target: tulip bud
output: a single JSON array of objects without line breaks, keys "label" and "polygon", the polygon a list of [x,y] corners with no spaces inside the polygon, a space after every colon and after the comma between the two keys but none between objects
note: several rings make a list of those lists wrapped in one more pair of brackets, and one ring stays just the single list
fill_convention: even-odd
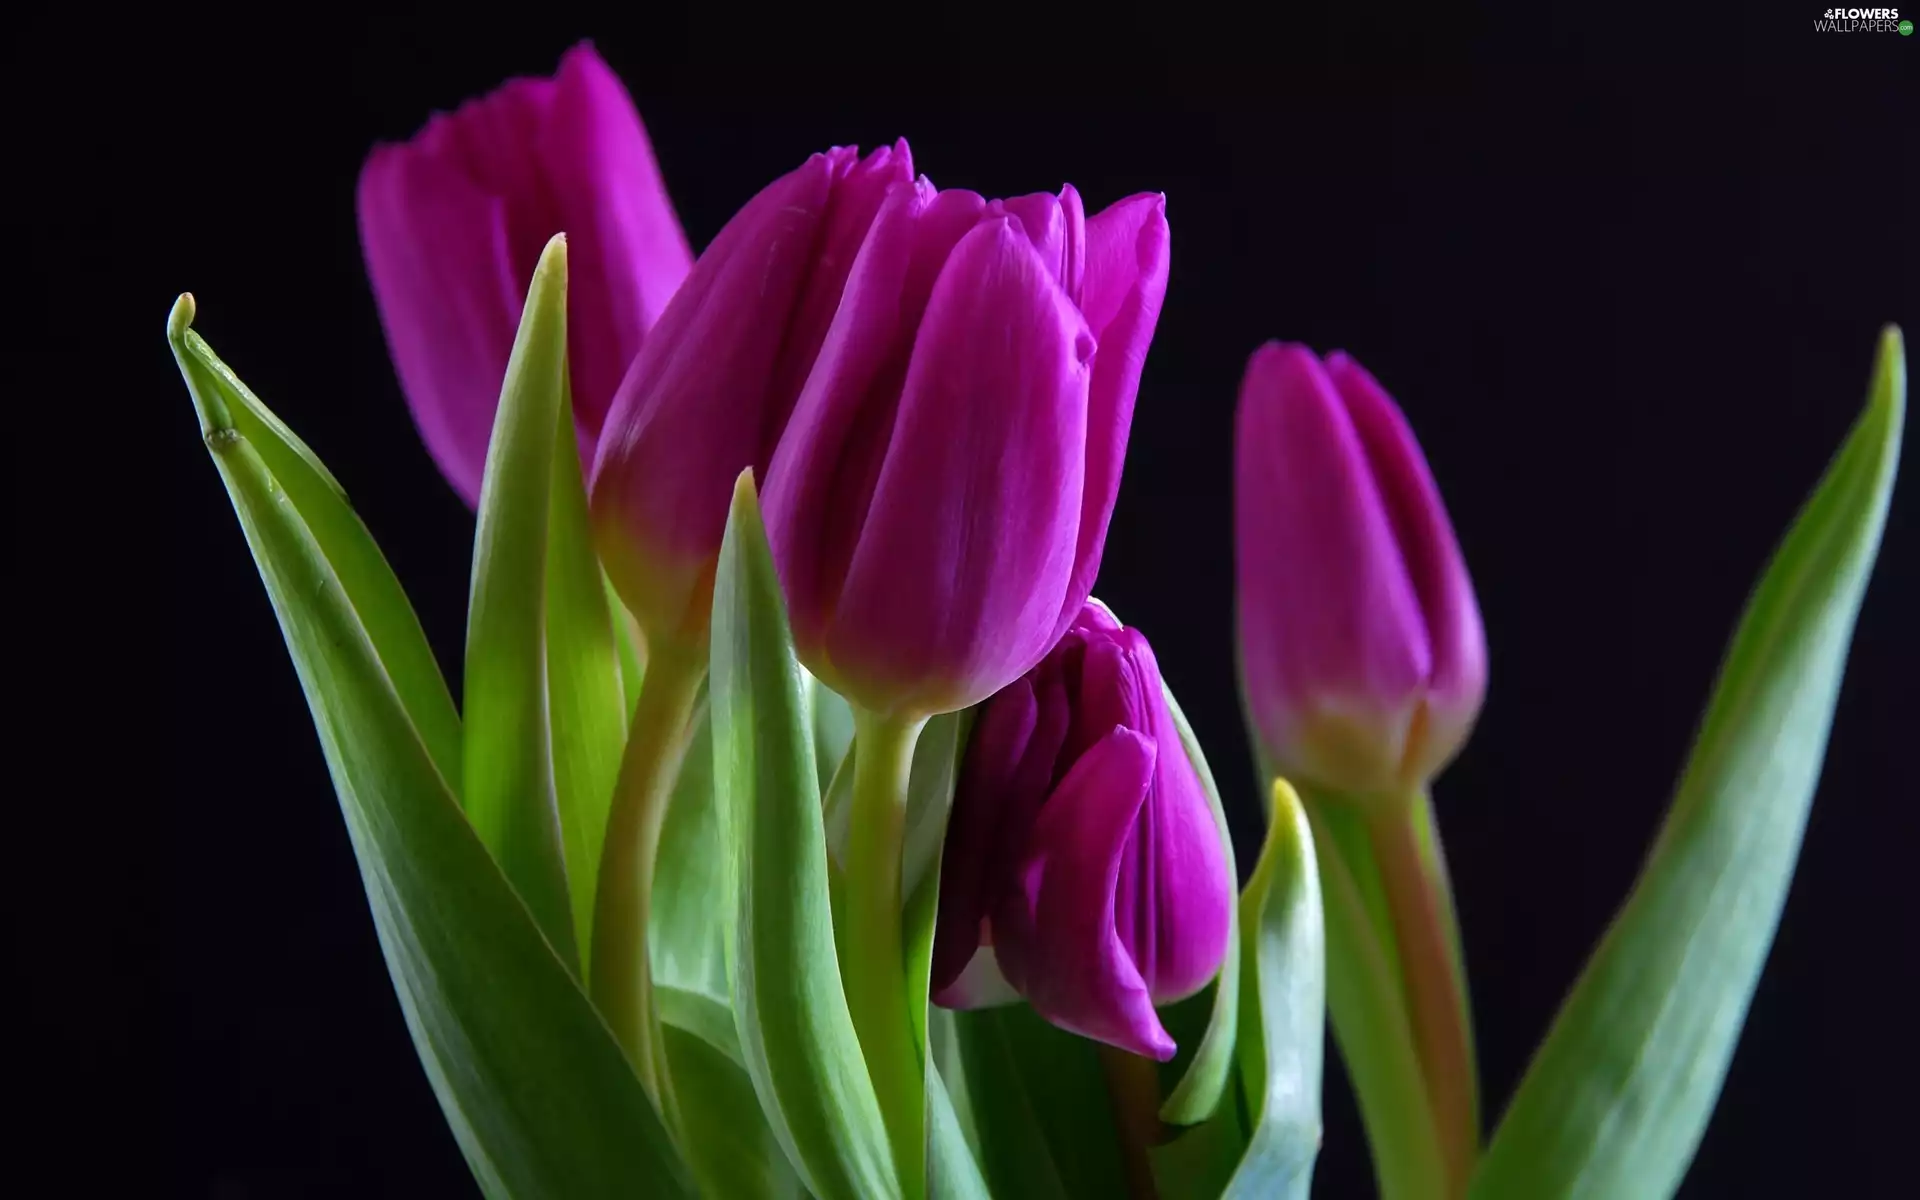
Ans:
[{"label": "tulip bud", "polygon": [[978,986],[998,974],[1046,1019],[1067,1030],[1164,1062],[1176,1049],[1153,1009],[1196,992],[1216,974],[1226,952],[1235,887],[1208,799],[1169,712],[1156,662],[1144,637],[1090,603],[1040,665],[982,705],[963,763],[944,847],[932,969],[933,999],[944,1007],[971,1007],[997,998]]},{"label": "tulip bud", "polygon": [[1169,238],[1161,196],[1135,196],[1086,221],[1076,191],[991,202],[967,191],[939,192],[924,179],[890,193],[860,251],[824,344],[772,461],[765,494],[769,537],[789,602],[797,648],[808,669],[870,713],[922,716],[971,706],[1020,677],[1057,641],[1091,593],[1117,488],[1140,370],[1166,288]]},{"label": "tulip bud", "polygon": [[1239,640],[1243,694],[1261,747],[1276,772],[1352,795],[1402,794],[1423,786],[1453,757],[1471,730],[1484,696],[1487,664],[1483,630],[1471,581],[1430,471],[1403,415],[1375,380],[1348,356],[1335,352],[1323,364],[1304,346],[1269,343],[1252,357],[1242,387],[1238,409],[1236,507]]},{"label": "tulip bud", "polygon": [[433,121],[410,143],[377,147],[362,169],[357,194],[362,247],[391,352],[416,423],[440,470],[470,506],[476,505],[504,373],[535,265],[551,236],[569,235],[569,364],[574,416],[584,458],[589,460],[614,392],[644,337],[690,268],[692,257],[665,190],[645,130],[619,80],[585,42],[566,53],[553,79],[518,79]]},{"label": "tulip bud", "polygon": [[854,257],[890,185],[911,180],[911,157],[904,141],[860,159],[855,149],[839,148],[817,155],[761,191],[717,235],[662,316],[615,398],[591,474],[591,503],[598,544],[613,582],[649,637],[703,637],[712,578],[734,481],[745,467],[764,479],[772,452],[825,337]]}]

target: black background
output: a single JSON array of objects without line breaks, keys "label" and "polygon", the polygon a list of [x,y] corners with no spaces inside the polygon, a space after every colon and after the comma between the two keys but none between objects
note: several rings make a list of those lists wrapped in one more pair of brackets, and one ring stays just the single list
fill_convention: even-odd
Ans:
[{"label": "black background", "polygon": [[[122,135],[138,166],[100,203],[141,245],[89,279],[93,293],[129,305],[130,406],[157,413],[173,508],[156,549],[175,612],[175,668],[158,709],[178,734],[158,861],[173,1061],[167,1108],[184,1196],[470,1196],[474,1191],[406,1038],[310,722],[278,632],[159,332],[176,291],[197,293],[200,331],[340,476],[411,593],[443,662],[458,672],[472,521],[417,443],[387,359],[356,245],[352,187],[365,152],[513,73],[547,73],[574,39],[590,35],[637,96],[682,220],[697,248],[760,186],[820,147],[905,137],[934,181],[1002,196],[1076,183],[1093,209],[1140,189],[1167,192],[1174,241],[1171,287],[1144,383],[1099,594],[1150,636],[1245,825],[1254,797],[1231,671],[1231,411],[1245,357],[1269,336],[1352,350],[1396,394],[1424,442],[1474,572],[1492,644],[1491,695],[1475,739],[1436,791],[1461,909],[1491,1118],[1632,878],[1665,804],[1732,623],[1776,540],[1858,412],[1880,324],[1920,331],[1913,256],[1920,38],[1814,35],[1810,9],[1702,16],[1683,52],[1679,27],[1645,15],[1284,16],[1273,28],[1173,28],[1145,9],[1054,32],[1012,13],[963,15],[896,52],[862,42],[910,32],[882,22],[816,49],[742,16],[567,20],[539,5],[508,18],[335,20],[326,25],[176,27],[123,99],[149,119]],[[1731,1074],[1684,1195],[1884,1195],[1904,1190],[1913,1118],[1916,795],[1911,768],[1920,579],[1920,505],[1911,479],[1897,495],[1856,643],[1799,874]],[[1331,1068],[1316,1195],[1370,1195],[1365,1149],[1345,1085]],[[218,711],[218,755],[207,754],[207,712]]]}]

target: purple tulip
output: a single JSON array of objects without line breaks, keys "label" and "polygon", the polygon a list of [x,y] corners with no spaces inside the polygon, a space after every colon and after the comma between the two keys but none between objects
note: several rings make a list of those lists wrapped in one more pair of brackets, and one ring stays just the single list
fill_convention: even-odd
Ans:
[{"label": "purple tulip", "polygon": [[912,180],[911,155],[904,141],[861,158],[853,147],[816,155],[760,192],[721,230],[663,314],[616,395],[591,473],[591,501],[601,555],[616,586],[649,636],[698,636],[705,631],[712,575],[735,479],[750,466],[761,479],[836,312],[849,271],[889,187]]},{"label": "purple tulip", "polygon": [[1226,952],[1235,887],[1208,799],[1172,721],[1154,657],[1144,637],[1090,603],[1041,664],[983,705],[964,760],[944,849],[932,971],[934,1002],[960,1009],[1000,999],[982,984],[998,975],[1052,1024],[1163,1062],[1176,1051],[1153,1007],[1191,995],[1213,978]]},{"label": "purple tulip", "polygon": [[1320,361],[1304,346],[1269,343],[1250,360],[1239,400],[1236,499],[1239,640],[1245,699],[1262,748],[1278,772],[1354,795],[1401,793],[1423,786],[1451,759],[1470,732],[1484,696],[1487,668],[1484,634],[1472,584],[1431,473],[1404,416],[1372,376],[1341,352]]},{"label": "purple tulip", "polygon": [[1135,195],[1087,221],[1075,190],[990,202],[969,191],[940,192],[923,179],[893,189],[872,225],[766,480],[766,518],[803,662],[848,698],[875,714],[924,715],[971,706],[1023,675],[1059,638],[1091,593],[1119,480],[1141,368],[1166,288],[1169,237],[1162,196]]},{"label": "purple tulip", "polygon": [[491,94],[433,118],[413,141],[377,147],[362,170],[357,191],[361,242],[390,349],[417,425],[440,470],[471,507],[477,505],[490,435],[509,356],[535,265],[550,236],[564,231],[569,238],[569,361],[573,406],[583,457],[589,458],[616,388],[651,327],[690,268],[692,256],[666,193],[643,125],[618,78],[586,42],[565,54],[554,79],[513,79]]}]

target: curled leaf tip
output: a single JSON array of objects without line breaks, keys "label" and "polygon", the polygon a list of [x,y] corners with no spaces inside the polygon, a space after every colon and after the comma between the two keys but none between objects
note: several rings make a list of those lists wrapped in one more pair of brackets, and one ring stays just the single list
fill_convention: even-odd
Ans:
[{"label": "curled leaf tip", "polygon": [[171,309],[168,320],[168,336],[170,341],[178,341],[182,339],[194,321],[197,311],[196,304],[192,293],[184,292],[179,295]]},{"label": "curled leaf tip", "polygon": [[734,488],[733,503],[736,507],[746,505],[757,509],[757,488],[754,469],[748,466],[737,476]]},{"label": "curled leaf tip", "polygon": [[1276,777],[1273,782],[1270,799],[1270,821],[1277,821],[1284,817],[1291,819],[1292,815],[1302,807],[1302,802],[1295,788],[1284,777]]}]

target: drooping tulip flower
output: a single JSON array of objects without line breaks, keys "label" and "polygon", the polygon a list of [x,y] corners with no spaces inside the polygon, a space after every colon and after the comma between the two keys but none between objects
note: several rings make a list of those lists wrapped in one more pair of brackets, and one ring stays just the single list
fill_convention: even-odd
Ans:
[{"label": "drooping tulip flower", "polygon": [[990,202],[965,190],[940,192],[924,179],[893,191],[875,219],[766,481],[766,518],[801,657],[812,671],[869,712],[903,716],[951,711],[976,703],[1026,673],[1058,639],[1091,593],[1119,480],[1141,368],[1166,288],[1169,237],[1162,196],[1138,194],[1087,220],[1075,190]]},{"label": "drooping tulip flower", "polygon": [[1268,343],[1252,357],[1243,382],[1237,418],[1236,526],[1240,657],[1245,701],[1263,751],[1279,773],[1357,796],[1406,793],[1422,786],[1452,758],[1471,730],[1484,696],[1487,669],[1484,633],[1473,587],[1431,472],[1403,415],[1374,378],[1344,353],[1333,353],[1323,362],[1303,346]]},{"label": "drooping tulip flower", "polygon": [[889,187],[912,179],[911,155],[904,140],[861,159],[852,147],[817,154],[763,190],[722,229],[661,317],[615,397],[591,472],[590,494],[597,541],[612,580],[650,638],[704,634],[713,571],[735,478],[749,466],[761,479],[833,318],[849,270]]},{"label": "drooping tulip flower", "polygon": [[1193,994],[1215,975],[1226,951],[1235,886],[1206,794],[1169,713],[1155,659],[1144,637],[1090,603],[1042,663],[983,705],[965,755],[943,853],[932,975],[935,1002],[960,1009],[1003,999],[992,988],[1002,979],[1052,1024],[1163,1062],[1176,1050],[1153,1008]]},{"label": "drooping tulip flower", "polygon": [[408,143],[378,146],[361,170],[357,200],[362,247],[391,353],[418,428],[441,471],[470,506],[476,505],[504,373],[535,265],[549,238],[563,231],[569,238],[568,338],[572,402],[583,455],[587,461],[625,369],[691,266],[692,256],[662,182],[645,129],[617,77],[586,42],[566,53],[553,79],[514,78],[493,93],[435,117]]}]

